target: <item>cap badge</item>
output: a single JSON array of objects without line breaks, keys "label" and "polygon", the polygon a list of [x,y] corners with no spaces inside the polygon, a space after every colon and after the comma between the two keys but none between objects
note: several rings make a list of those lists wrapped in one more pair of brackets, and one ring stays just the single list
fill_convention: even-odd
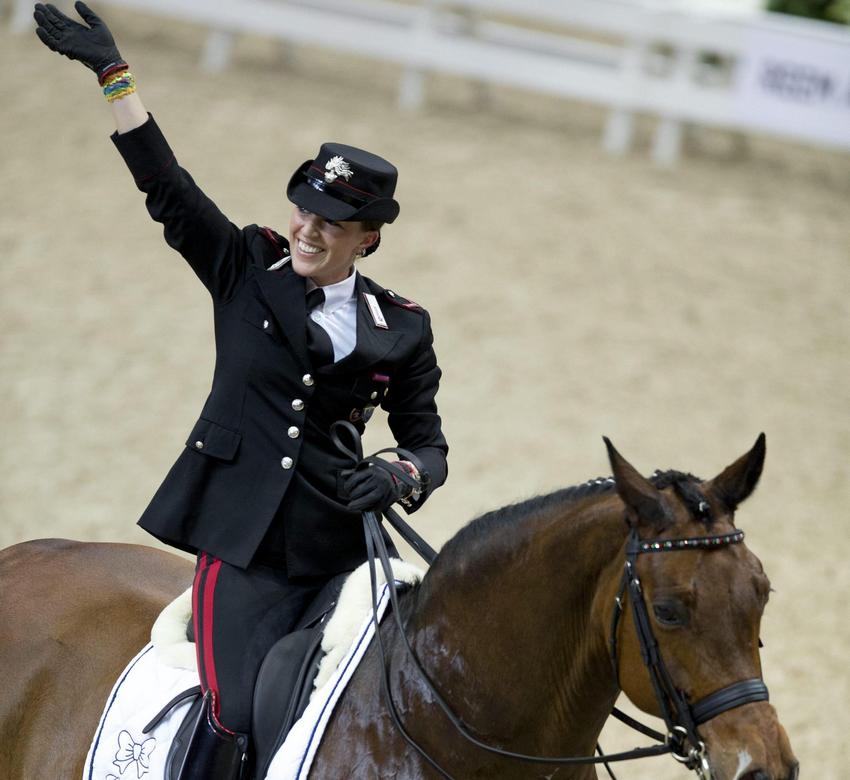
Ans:
[{"label": "cap badge", "polygon": [[324,176],[326,182],[331,183],[340,177],[344,178],[346,181],[352,177],[354,173],[349,164],[342,156],[334,156],[328,160],[325,166],[326,172]]}]

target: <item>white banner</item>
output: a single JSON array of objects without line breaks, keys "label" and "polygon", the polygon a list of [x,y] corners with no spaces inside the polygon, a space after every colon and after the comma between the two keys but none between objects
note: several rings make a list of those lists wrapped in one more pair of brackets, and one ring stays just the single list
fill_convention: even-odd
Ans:
[{"label": "white banner", "polygon": [[748,52],[742,62],[737,85],[737,116],[743,125],[850,148],[850,29],[846,45],[809,38],[794,37],[776,32],[754,31],[750,39]]}]

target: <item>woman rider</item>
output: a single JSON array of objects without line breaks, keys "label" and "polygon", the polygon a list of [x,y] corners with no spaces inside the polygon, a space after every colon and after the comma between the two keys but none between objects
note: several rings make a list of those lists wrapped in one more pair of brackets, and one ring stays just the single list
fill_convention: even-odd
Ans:
[{"label": "woman rider", "polygon": [[[394,220],[400,208],[393,197],[398,172],[389,162],[364,150],[335,143],[323,143],[317,156],[296,169],[286,189],[293,208],[287,240],[268,228],[232,225],[179,165],[161,132],[142,104],[134,80],[106,25],[81,1],[74,6],[85,24],[73,21],[51,5],[35,4],[37,35],[50,48],[93,69],[112,110],[117,130],[112,139],[145,197],[149,214],[163,225],[166,242],[182,254],[211,295],[215,310],[216,363],[211,392],[182,452],[138,523],[164,542],[197,555],[193,611],[200,678],[208,711],[207,726],[189,748],[183,778],[237,777],[249,728],[254,679],[266,651],[295,624],[310,600],[332,575],[351,570],[366,558],[359,512],[401,502],[408,513],[415,511],[447,475],[447,448],[435,402],[440,377],[427,311],[358,273],[353,263],[378,248],[381,226]],[[350,420],[361,432],[377,404],[387,410],[389,424],[398,445],[414,453],[416,462],[400,461],[415,488],[376,468],[344,472],[348,464],[332,445],[328,429],[336,419]]]}]

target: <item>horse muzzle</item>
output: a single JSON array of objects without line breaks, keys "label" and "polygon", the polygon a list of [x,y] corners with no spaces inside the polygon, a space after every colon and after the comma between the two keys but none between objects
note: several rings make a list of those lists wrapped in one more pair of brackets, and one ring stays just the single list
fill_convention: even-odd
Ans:
[{"label": "horse muzzle", "polygon": [[799,773],[799,764],[793,753],[785,730],[779,721],[774,707],[765,701],[745,705],[721,714],[699,727],[705,741],[713,780],[797,780]]}]

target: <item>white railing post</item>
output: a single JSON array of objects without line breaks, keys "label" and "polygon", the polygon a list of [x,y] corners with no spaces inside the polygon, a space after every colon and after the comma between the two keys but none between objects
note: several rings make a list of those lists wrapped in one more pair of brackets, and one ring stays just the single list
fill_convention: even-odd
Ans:
[{"label": "white railing post", "polygon": [[647,46],[645,39],[633,38],[627,44],[622,56],[621,73],[623,89],[623,97],[613,105],[606,123],[603,136],[603,148],[610,154],[623,155],[630,149],[634,133],[634,102],[643,77],[644,59]]},{"label": "white railing post", "polygon": [[[420,109],[424,103],[425,97],[425,85],[426,74],[424,68],[420,65],[407,64],[402,73],[399,89],[398,105],[402,110],[411,111]],[[425,48],[433,38],[437,23],[437,4],[440,0],[422,0],[415,18],[411,39],[413,47]]]},{"label": "white railing post", "polygon": [[422,69],[411,66],[408,66],[403,69],[400,82],[398,104],[400,108],[406,111],[418,110],[424,104],[425,94],[425,74]]},{"label": "white railing post", "polygon": [[207,37],[201,57],[201,69],[208,73],[220,73],[227,68],[231,60],[234,38],[234,34],[223,30],[211,30]]},{"label": "white railing post", "polygon": [[[673,165],[679,158],[681,151],[684,133],[682,120],[680,116],[669,113],[660,116],[654,135],[651,155],[653,160],[659,165],[668,166]],[[673,58],[673,74],[669,81],[671,89],[680,90],[683,95],[686,90],[693,82],[696,69],[698,52],[692,47],[674,49]]]},{"label": "white railing post", "polygon": [[[453,32],[471,39],[478,38],[480,22],[480,9],[471,7],[459,10],[457,18],[457,28]],[[470,86],[472,93],[471,103],[475,108],[484,109],[491,103],[492,94],[489,83],[480,79],[474,79]]]}]

